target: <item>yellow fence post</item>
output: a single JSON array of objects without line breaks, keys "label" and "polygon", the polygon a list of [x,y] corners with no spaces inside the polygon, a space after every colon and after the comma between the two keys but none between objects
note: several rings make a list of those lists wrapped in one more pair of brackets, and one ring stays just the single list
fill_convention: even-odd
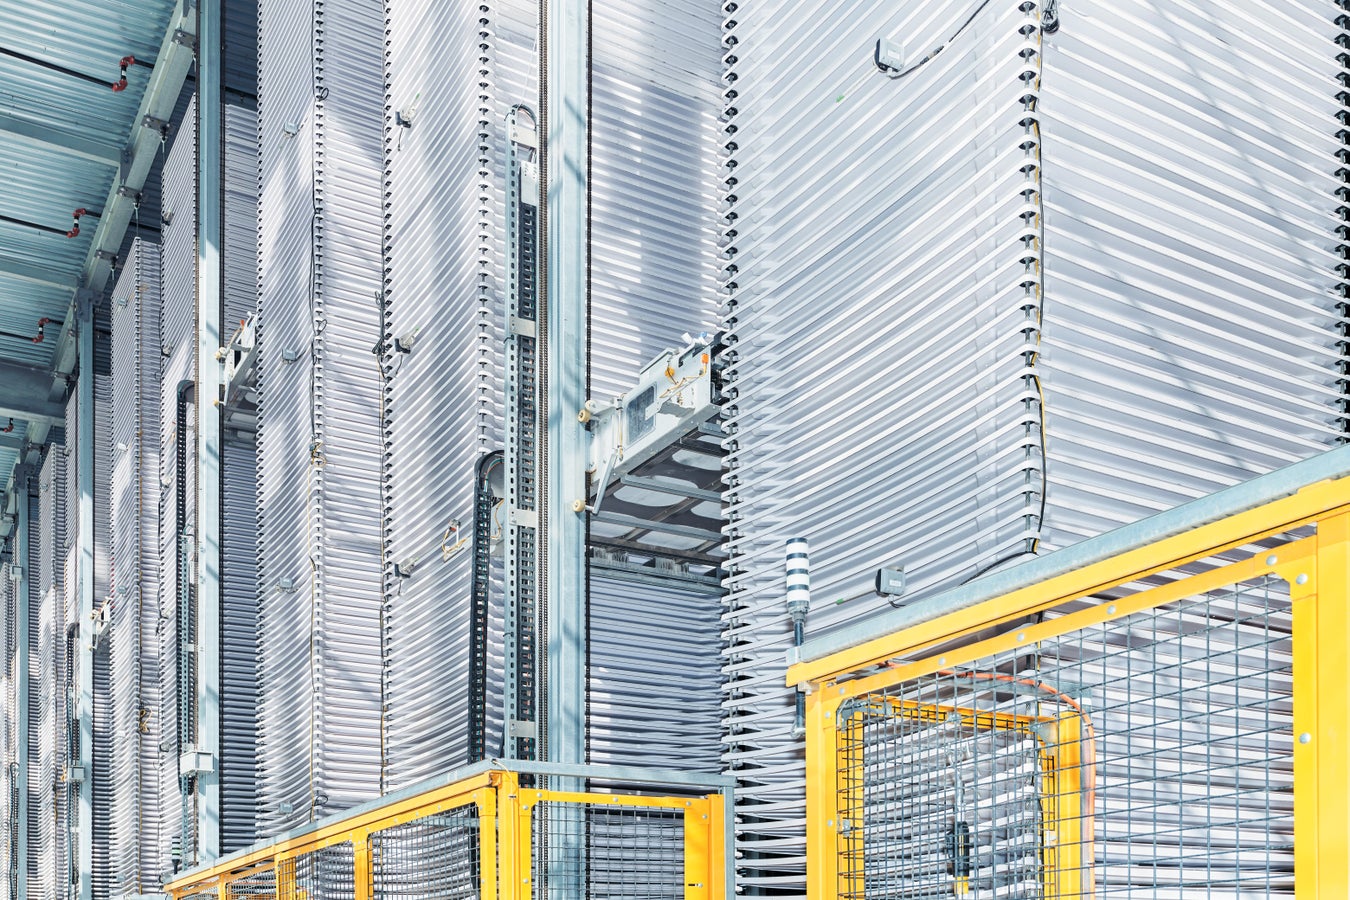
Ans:
[{"label": "yellow fence post", "polygon": [[352,836],[354,868],[354,900],[373,900],[374,890],[371,851],[368,832],[362,831]]},{"label": "yellow fence post", "polygon": [[708,796],[708,814],[710,850],[709,854],[710,882],[711,887],[710,900],[727,900],[727,893],[731,886],[727,884],[727,844],[728,836],[725,829],[726,815],[726,795],[719,793]]},{"label": "yellow fence post", "polygon": [[683,897],[687,900],[711,900],[715,873],[712,864],[712,849],[713,838],[711,824],[710,801],[706,798],[686,802],[683,819],[684,855],[684,886]]},{"label": "yellow fence post", "polygon": [[837,699],[825,696],[831,686],[819,686],[806,696],[806,804],[808,832],[807,837],[807,886],[809,900],[831,900],[838,895],[838,835],[840,824],[837,781],[838,747]]},{"label": "yellow fence post", "polygon": [[1316,571],[1295,573],[1291,584],[1294,601],[1294,724],[1295,860],[1296,896],[1301,900],[1329,900],[1350,897],[1350,724],[1350,515],[1342,513],[1318,522]]},{"label": "yellow fence post", "polygon": [[497,839],[497,796],[495,786],[476,793],[476,798],[479,826],[479,860],[480,900],[497,900],[499,885],[499,869]]},{"label": "yellow fence post", "polygon": [[518,775],[512,772],[493,773],[496,791],[499,888],[500,900],[529,900],[532,894],[531,847],[532,838],[530,805],[523,800]]}]

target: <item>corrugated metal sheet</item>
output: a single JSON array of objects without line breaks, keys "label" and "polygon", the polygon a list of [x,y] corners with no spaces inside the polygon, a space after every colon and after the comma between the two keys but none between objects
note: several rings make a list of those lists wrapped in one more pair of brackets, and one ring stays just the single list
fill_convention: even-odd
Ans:
[{"label": "corrugated metal sheet", "polygon": [[111,812],[111,894],[137,894],[153,886],[170,865],[161,848],[162,807],[175,798],[161,797],[160,770],[164,756],[165,723],[159,713],[164,687],[161,681],[158,640],[160,573],[159,560],[161,349],[160,338],[160,254],[158,244],[137,240],[112,292],[112,379],[117,402],[113,409],[111,518],[113,542],[112,623],[112,770],[114,790]]},{"label": "corrugated metal sheet", "polygon": [[222,476],[226,500],[222,510],[222,563],[221,586],[222,618],[221,675],[221,756],[222,852],[231,852],[257,840],[257,742],[258,660],[257,551],[256,458],[253,443],[230,440],[223,445]]},{"label": "corrugated metal sheet", "polygon": [[[810,538],[816,605],[807,624],[813,633],[879,608],[866,587],[878,565],[903,564],[915,597],[1038,549],[1061,546],[1327,447],[1337,439],[1334,220],[1335,12],[1331,3],[1305,3],[1276,15],[1256,4],[1087,3],[1065,6],[1062,30],[1042,46],[1036,6],[935,4],[860,13],[850,5],[824,2],[736,11],[726,25],[730,157],[727,238],[731,285],[730,526],[728,760],[740,777],[740,835],[749,885],[802,891],[802,778],[782,658],[789,631],[782,599],[782,541],[798,534]],[[871,65],[877,37],[896,38],[914,63],[938,45],[943,51],[904,77],[888,78]],[[784,73],[784,59],[820,61]],[[1108,496],[1098,487],[1107,480],[1128,486]]]},{"label": "corrugated metal sheet", "polygon": [[383,111],[380,4],[367,2],[316,6],[296,0],[277,0],[260,6],[259,100],[261,161],[260,366],[259,464],[261,560],[259,751],[260,829],[270,833],[379,795],[381,725],[381,450],[377,296],[381,290],[380,140]]},{"label": "corrugated metal sheet", "polygon": [[258,120],[256,110],[248,105],[227,103],[224,108],[224,142],[223,165],[224,192],[223,215],[224,319],[223,330],[227,339],[240,322],[256,314],[258,289]]},{"label": "corrugated metal sheet", "polygon": [[[1045,169],[1046,304],[1042,361],[1049,446],[1047,546],[1063,546],[1316,453],[1342,439],[1339,256],[1337,249],[1339,171],[1337,5],[1329,0],[1305,0],[1273,10],[1263,3],[1100,1],[1063,5],[1061,30],[1046,42],[1041,128]],[[1124,492],[1109,489],[1107,480],[1130,485]]]},{"label": "corrugated metal sheet", "polygon": [[226,0],[222,8],[223,50],[222,56],[223,78],[227,104],[236,103],[246,98],[257,97],[257,52],[258,0]]},{"label": "corrugated metal sheet", "polygon": [[[505,120],[514,104],[538,105],[537,3],[504,1],[485,8],[457,2],[430,2],[389,9],[389,102],[404,125],[390,123],[388,140],[389,267],[386,288],[389,337],[416,340],[412,354],[391,353],[388,365],[388,474],[390,559],[406,577],[390,581],[386,784],[393,788],[425,777],[461,759],[466,747],[461,709],[426,710],[426,692],[467,683],[467,655],[443,650],[466,645],[470,559],[451,523],[469,528],[472,518],[474,463],[501,441],[500,324],[504,307],[506,154]],[[609,11],[595,20],[593,188],[592,394],[604,397],[629,388],[640,366],[686,331],[712,330],[717,319],[716,172],[719,59],[714,5],[648,2]],[[476,78],[485,91],[480,97],[461,89]]]}]

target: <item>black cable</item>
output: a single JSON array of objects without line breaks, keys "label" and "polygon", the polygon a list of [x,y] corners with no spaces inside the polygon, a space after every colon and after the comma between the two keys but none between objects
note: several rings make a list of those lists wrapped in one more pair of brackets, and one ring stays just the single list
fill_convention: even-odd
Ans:
[{"label": "black cable", "polygon": [[905,69],[895,74],[891,74],[878,63],[878,67],[892,79],[897,80],[902,79],[930,62],[934,59],[966,30],[980,13],[988,6],[991,0],[984,0],[979,5],[945,42],[930,52],[927,56]]},{"label": "black cable", "polygon": [[54,63],[31,56],[8,48],[0,47],[0,54],[72,77],[80,79],[109,89],[114,82],[108,79],[100,78]]},{"label": "black cable", "polygon": [[16,225],[63,236],[67,234],[67,229],[37,223],[5,215],[0,214],[0,222]]}]

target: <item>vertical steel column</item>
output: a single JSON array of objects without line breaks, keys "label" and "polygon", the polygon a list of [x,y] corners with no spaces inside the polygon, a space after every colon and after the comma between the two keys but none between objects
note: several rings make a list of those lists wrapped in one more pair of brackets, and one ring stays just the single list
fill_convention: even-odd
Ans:
[{"label": "vertical steel column", "polygon": [[[545,303],[542,314],[545,350],[543,373],[547,421],[545,480],[544,600],[547,623],[546,746],[548,762],[585,763],[586,571],[585,567],[586,433],[577,416],[586,402],[587,264],[588,37],[589,0],[548,0],[542,5],[544,42],[541,52],[546,171],[546,252]],[[564,780],[556,789],[579,790],[579,780]]]},{"label": "vertical steel column", "polygon": [[11,789],[11,796],[17,795],[16,835],[12,837],[16,847],[16,870],[9,874],[15,887],[15,896],[24,900],[28,897],[29,758],[29,745],[31,724],[29,703],[30,677],[30,589],[32,582],[31,561],[30,468],[27,464],[16,467],[14,485],[17,496],[17,528],[15,540],[15,556],[20,572],[15,622],[10,625],[15,630],[16,663],[16,775],[17,791]]},{"label": "vertical steel column", "polygon": [[198,148],[197,199],[196,381],[198,414],[196,499],[197,581],[197,748],[202,769],[197,778],[197,863],[212,860],[220,856],[220,796],[219,777],[220,735],[220,664],[221,401],[224,381],[221,328],[222,324],[223,140],[221,0],[198,0],[197,144]]},{"label": "vertical steel column", "polygon": [[78,376],[77,387],[77,470],[78,508],[77,557],[78,613],[76,634],[78,658],[77,694],[75,707],[78,736],[78,767],[80,775],[73,833],[77,835],[74,857],[77,880],[74,895],[79,900],[92,900],[93,828],[92,795],[93,628],[95,609],[94,587],[93,454],[95,440],[93,406],[94,399],[93,292],[81,289],[78,300],[77,323]]}]

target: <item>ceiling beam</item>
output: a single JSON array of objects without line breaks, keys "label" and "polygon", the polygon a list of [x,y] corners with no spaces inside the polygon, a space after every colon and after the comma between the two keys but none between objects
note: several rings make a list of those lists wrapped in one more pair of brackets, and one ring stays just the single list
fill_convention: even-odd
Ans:
[{"label": "ceiling beam", "polygon": [[122,153],[120,148],[112,144],[56,129],[45,123],[22,118],[8,113],[0,112],[0,132],[17,137],[32,145],[45,150],[55,150],[110,167],[116,167],[121,164]]},{"label": "ceiling beam", "polygon": [[161,123],[168,123],[172,118],[178,98],[194,58],[197,30],[195,1],[181,0],[173,8],[146,90],[131,127],[126,156],[103,204],[101,216],[83,267],[81,285],[70,301],[54,355],[51,395],[56,396],[64,390],[65,377],[76,368],[76,344],[73,330],[81,291],[87,290],[95,301],[99,300],[111,275],[111,259],[118,251],[153,164],[162,147]]},{"label": "ceiling beam", "polygon": [[45,426],[44,432],[55,426],[64,425],[64,408],[62,404],[49,399],[51,381],[50,372],[43,368],[0,360],[0,418],[12,418],[26,420],[31,425],[39,423]]},{"label": "ceiling beam", "polygon": [[78,284],[78,276],[70,272],[31,263],[0,257],[0,274],[37,284],[55,287],[74,291]]}]

